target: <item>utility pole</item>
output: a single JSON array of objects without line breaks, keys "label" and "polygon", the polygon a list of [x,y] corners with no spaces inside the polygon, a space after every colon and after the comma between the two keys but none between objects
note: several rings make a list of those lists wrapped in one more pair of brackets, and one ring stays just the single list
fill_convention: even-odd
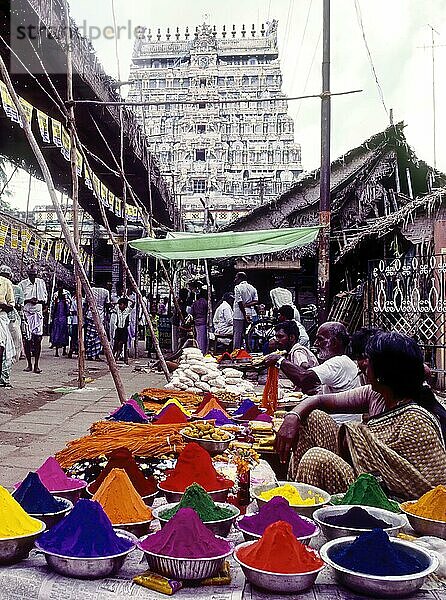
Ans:
[{"label": "utility pole", "polygon": [[323,49],[322,72],[321,117],[321,153],[319,221],[321,228],[319,235],[318,270],[318,319],[320,324],[326,320],[328,313],[329,291],[330,255],[330,152],[331,118],[330,71],[330,0],[323,0]]},{"label": "utility pole", "polygon": [[432,52],[432,92],[433,126],[433,165],[435,169],[437,165],[436,160],[436,102],[435,79],[435,39],[434,34],[440,34],[434,29],[432,25],[429,25],[431,32],[431,40],[432,44],[431,48]]}]

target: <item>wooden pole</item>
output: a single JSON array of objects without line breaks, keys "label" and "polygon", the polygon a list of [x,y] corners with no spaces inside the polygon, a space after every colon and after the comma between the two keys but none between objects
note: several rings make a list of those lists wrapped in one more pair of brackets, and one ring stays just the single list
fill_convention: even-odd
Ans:
[{"label": "wooden pole", "polygon": [[[76,141],[75,132],[75,115],[73,102],[73,78],[72,55],[72,45],[68,3],[65,2],[66,37],[67,49],[67,93],[69,121],[70,140],[71,144],[70,149],[70,161],[72,184],[73,237],[78,253],[80,248],[79,213],[78,193],[79,189],[78,183]],[[76,305],[78,328],[78,388],[81,389],[85,387],[85,355],[84,332],[83,313],[82,290],[82,285],[78,270],[77,263],[74,264]]]},{"label": "wooden pole", "polygon": [[78,270],[78,274],[81,279],[87,300],[91,308],[92,314],[107,360],[120,402],[123,403],[126,401],[125,391],[107,338],[106,333],[98,312],[95,299],[86,273],[84,269],[74,240],[72,236],[60,206],[50,171],[43,155],[32,131],[14,88],[2,56],[0,54],[0,71],[4,82],[10,94],[21,120],[24,132],[35,155],[48,189],[49,194],[67,243],[69,247]]},{"label": "wooden pole", "polygon": [[[123,200],[122,207],[124,222],[123,253],[122,251],[125,263],[127,260],[128,238],[128,226],[127,203],[127,186],[123,175],[124,173],[124,138],[123,115],[123,107],[120,107],[119,117],[120,119],[120,167],[123,190]],[[123,295],[127,296],[127,278],[123,276]]]},{"label": "wooden pole", "polygon": [[204,259],[205,275],[207,286],[207,294],[208,298],[207,299],[208,303],[207,318],[207,323],[208,335],[212,330],[213,326],[212,313],[213,315],[212,302],[212,292],[210,276],[207,259]]},{"label": "wooden pole", "polygon": [[319,220],[321,227],[319,236],[318,271],[318,314],[319,324],[326,322],[329,306],[330,242],[330,166],[331,105],[330,86],[330,0],[323,0],[323,51],[322,74],[321,115],[321,152]]}]

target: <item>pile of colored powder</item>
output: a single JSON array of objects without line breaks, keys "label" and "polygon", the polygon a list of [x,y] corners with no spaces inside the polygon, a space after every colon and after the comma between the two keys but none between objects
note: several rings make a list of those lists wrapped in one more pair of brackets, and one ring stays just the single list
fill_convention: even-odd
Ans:
[{"label": "pile of colored powder", "polygon": [[187,423],[188,419],[184,412],[178,408],[175,404],[170,404],[159,413],[155,419],[154,424],[160,425],[162,424]]},{"label": "pile of colored powder", "polygon": [[212,410],[218,410],[222,412],[226,417],[229,417],[229,415],[226,411],[214,397],[213,397],[198,411],[196,411],[195,416],[199,417],[203,417],[207,414]]},{"label": "pile of colored powder", "polygon": [[234,411],[233,415],[236,416],[241,416],[245,414],[247,410],[248,410],[253,407],[256,406],[254,402],[253,401],[249,399],[244,399],[236,411]]},{"label": "pile of colored powder", "polygon": [[368,511],[358,506],[356,506],[341,514],[329,515],[325,516],[323,520],[326,524],[342,527],[361,529],[371,529],[380,528],[385,529],[393,526],[392,524],[373,516]]},{"label": "pile of colored powder", "polygon": [[88,491],[92,494],[96,493],[102,483],[109,473],[114,469],[121,469],[125,470],[133,486],[139,495],[144,497],[155,493],[157,489],[157,482],[153,476],[146,478],[136,462],[128,448],[122,447],[112,451],[107,464],[96,480],[89,485]]},{"label": "pile of colored powder", "polygon": [[163,511],[161,515],[163,519],[170,519],[182,508],[192,508],[204,523],[211,521],[219,521],[233,516],[233,512],[227,508],[221,507],[215,504],[212,499],[200,485],[195,483],[187,488],[181,500],[177,505],[170,509]]},{"label": "pile of colored powder", "polygon": [[254,420],[263,422],[272,423],[273,420],[271,416],[266,413],[261,413],[261,414],[257,416]]},{"label": "pile of colored powder", "polygon": [[298,491],[292,484],[286,484],[261,493],[260,496],[262,499],[269,500],[276,496],[280,496],[288,500],[289,504],[295,506],[310,506],[324,502],[324,498],[319,494],[310,490],[308,492],[306,498],[303,498]]},{"label": "pile of colored powder", "polygon": [[173,398],[166,401],[158,412],[157,416],[161,415],[164,409],[165,409],[171,405],[175,405],[176,406],[188,417],[190,416],[190,412],[177,400]]},{"label": "pile of colored powder", "polygon": [[228,489],[234,487],[234,482],[225,478],[216,471],[213,465],[209,453],[195,442],[190,442],[185,447],[179,456],[175,467],[170,473],[162,484],[162,487],[167,490],[183,492],[188,487],[194,483],[199,483],[207,492],[224,489]]},{"label": "pile of colored powder", "polygon": [[446,486],[442,485],[439,485],[425,494],[416,502],[412,504],[408,503],[403,504],[406,511],[418,516],[429,519],[441,521],[446,521]]},{"label": "pile of colored powder", "polygon": [[70,514],[42,535],[39,540],[39,546],[44,550],[69,557],[88,558],[112,556],[123,553],[129,550],[133,544],[128,538],[124,539],[117,536],[108,517],[99,503],[92,500],[80,499],[75,505]]},{"label": "pile of colored powder", "polygon": [[397,503],[388,499],[376,478],[370,474],[361,474],[350,486],[345,494],[342,498],[332,498],[332,504],[360,505],[369,506],[385,509],[399,514],[400,510]]},{"label": "pile of colored powder", "polygon": [[68,477],[64,472],[55,458],[50,456],[36,471],[45,487],[51,492],[63,491],[83,488],[86,486],[86,482],[80,479],[72,478]]},{"label": "pile of colored powder", "polygon": [[218,426],[234,423],[230,418],[229,419],[226,415],[221,409],[211,409],[203,418],[206,420],[215,420],[215,425]]},{"label": "pile of colored powder", "polygon": [[210,392],[206,392],[202,400],[195,410],[198,412],[202,410],[211,399],[215,399],[214,400],[219,406],[219,407],[224,409],[224,406],[222,402]]},{"label": "pile of colored powder", "polygon": [[0,486],[0,538],[10,538],[34,533],[40,530],[42,526],[40,521],[29,516],[20,505],[4,487]]},{"label": "pile of colored powder", "polygon": [[259,512],[253,515],[245,516],[238,523],[241,528],[248,532],[258,535],[262,535],[268,526],[278,521],[284,521],[291,525],[294,536],[299,538],[312,535],[316,529],[316,525],[301,518],[290,506],[289,502],[284,498],[280,496],[276,496],[268,502],[260,507]]},{"label": "pile of colored powder", "polygon": [[161,555],[179,558],[207,558],[220,556],[230,552],[231,546],[229,542],[217,537],[204,525],[195,511],[190,508],[181,508],[166,524],[161,530],[147,537],[141,544],[142,549]]},{"label": "pile of colored powder", "polygon": [[116,421],[138,423],[147,423],[148,419],[146,415],[142,416],[139,411],[134,408],[134,406],[128,403],[124,403],[118,410],[108,417],[109,420]]},{"label": "pile of colored powder", "polygon": [[238,418],[247,421],[255,420],[258,416],[262,414],[262,411],[256,406],[254,406],[250,408]]},{"label": "pile of colored powder", "polygon": [[146,505],[132,484],[125,470],[119,469],[113,469],[106,477],[93,497],[94,500],[100,503],[113,525],[114,524],[138,523],[148,521],[152,519],[152,512]]},{"label": "pile of colored powder", "polygon": [[29,472],[28,474],[13,494],[14,499],[18,502],[25,511],[30,514],[43,514],[59,512],[65,508],[65,503],[61,502],[52,496],[51,494],[41,481],[37,473]]},{"label": "pile of colored powder", "polygon": [[[144,410],[142,406],[133,398],[127,400],[123,406],[132,406],[135,410],[141,417],[142,418],[147,420],[147,415]],[[115,414],[119,412],[122,407],[121,405],[120,407],[116,408],[110,415],[110,416],[114,416]]]},{"label": "pile of colored powder", "polygon": [[399,546],[391,542],[387,533],[380,529],[375,529],[361,535],[348,545],[338,549],[333,549],[329,557],[336,563],[345,568],[353,571],[370,575],[387,576],[399,576],[413,574],[423,571],[427,566]]},{"label": "pile of colored powder", "polygon": [[266,528],[261,539],[248,546],[241,548],[237,553],[237,557],[244,563],[254,568],[274,573],[293,574],[311,572],[321,568],[324,564],[317,554],[298,541],[293,533],[292,525],[284,521],[277,521]]}]

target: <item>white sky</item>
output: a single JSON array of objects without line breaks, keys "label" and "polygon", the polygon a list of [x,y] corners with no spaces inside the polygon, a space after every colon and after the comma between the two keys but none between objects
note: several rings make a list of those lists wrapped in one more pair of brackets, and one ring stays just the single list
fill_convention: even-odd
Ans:
[{"label": "white sky", "polygon": [[[432,57],[431,50],[422,47],[431,45],[431,25],[438,31],[436,56],[437,167],[446,172],[446,155],[443,142],[446,132],[446,0],[356,0],[361,9],[365,33],[387,108],[393,108],[394,121],[404,120],[407,125],[406,134],[418,157],[433,165]],[[289,96],[318,93],[321,89],[322,0],[195,0],[191,2],[172,0],[114,0],[117,25],[133,27],[140,25],[150,26],[154,34],[159,26],[164,36],[168,26],[173,36],[178,25],[182,34],[187,24],[191,33],[207,14],[211,25],[216,25],[219,33],[223,24],[230,30],[234,23],[238,32],[244,22],[249,32],[253,23],[260,29],[259,24],[273,18],[279,20],[278,39],[283,78],[283,91]],[[331,92],[364,89],[361,93],[332,99],[332,159],[336,158],[388,125],[389,119],[382,104],[368,58],[355,10],[355,0],[331,0]],[[320,153],[320,101],[316,99],[289,102],[289,113],[295,121],[295,140],[301,144],[303,168],[309,170],[318,166]],[[70,0],[72,15],[80,26],[105,28],[113,25],[112,0]],[[105,71],[118,78],[115,41],[103,37],[92,42]],[[133,40],[127,29],[117,41],[121,81],[128,79]],[[20,182],[20,198],[12,203],[23,207],[26,202],[26,190]],[[31,205],[41,203],[43,197],[33,185]]]}]

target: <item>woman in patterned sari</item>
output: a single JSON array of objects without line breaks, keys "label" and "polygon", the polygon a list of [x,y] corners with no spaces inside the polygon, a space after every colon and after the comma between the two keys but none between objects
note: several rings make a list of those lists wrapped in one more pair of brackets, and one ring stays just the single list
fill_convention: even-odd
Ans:
[{"label": "woman in patterned sari", "polygon": [[[360,473],[372,473],[379,476],[389,491],[403,499],[417,498],[433,487],[446,482],[446,454],[444,440],[446,411],[438,402],[430,389],[424,385],[424,368],[421,350],[413,339],[397,333],[380,332],[370,340],[367,349],[368,362],[367,375],[370,385],[343,393],[309,398],[288,414],[278,434],[277,450],[282,460],[286,460],[291,449],[295,451],[290,464],[290,477],[325,489],[330,493],[344,492]],[[349,422],[338,428],[328,412],[369,413],[367,422]]]}]

